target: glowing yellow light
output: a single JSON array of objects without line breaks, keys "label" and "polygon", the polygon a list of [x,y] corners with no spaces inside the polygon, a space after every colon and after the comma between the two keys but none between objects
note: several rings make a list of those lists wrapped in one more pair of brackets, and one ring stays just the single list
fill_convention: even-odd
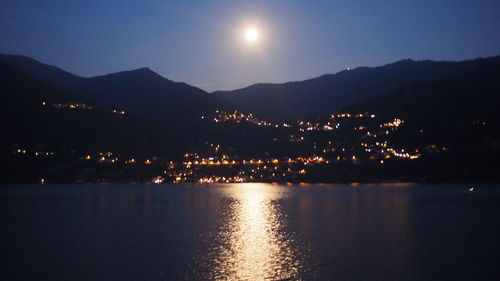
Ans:
[{"label": "glowing yellow light", "polygon": [[274,193],[268,184],[244,184],[237,187],[230,188],[229,194],[237,203],[231,206],[228,211],[234,218],[218,235],[226,244],[228,248],[222,249],[217,247],[210,255],[216,257],[216,262],[207,279],[248,280],[297,280],[302,267],[302,259],[294,249],[294,238],[282,240],[282,234],[279,233],[279,229],[284,226],[278,210],[271,202],[280,198],[279,193]]},{"label": "glowing yellow light", "polygon": [[258,30],[254,27],[250,27],[245,30],[245,35],[244,33],[245,39],[249,42],[255,42],[259,38],[259,34]]}]

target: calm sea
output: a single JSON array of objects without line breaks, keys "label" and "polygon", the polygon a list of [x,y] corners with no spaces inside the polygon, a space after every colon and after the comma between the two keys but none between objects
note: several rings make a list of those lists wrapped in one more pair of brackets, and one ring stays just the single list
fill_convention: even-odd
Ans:
[{"label": "calm sea", "polygon": [[75,280],[335,280],[500,280],[500,185],[476,185],[472,193],[466,184],[440,185],[415,185],[399,184],[377,185],[302,185],[286,186],[266,184],[190,185],[153,185],[105,184],[99,185],[0,185],[0,280],[70,281]]}]

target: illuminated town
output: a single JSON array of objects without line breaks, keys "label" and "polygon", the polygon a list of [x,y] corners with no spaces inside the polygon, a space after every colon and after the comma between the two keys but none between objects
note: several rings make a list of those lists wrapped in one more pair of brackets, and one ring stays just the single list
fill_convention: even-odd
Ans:
[{"label": "illuminated town", "polygon": [[[186,182],[209,183],[260,182],[299,182],[318,181],[317,173],[330,174],[331,169],[341,170],[347,167],[368,166],[382,167],[387,164],[420,159],[427,154],[438,153],[447,149],[433,144],[420,147],[402,145],[393,137],[406,121],[399,118],[393,118],[389,120],[378,118],[376,114],[358,113],[348,113],[332,114],[326,117],[277,123],[260,119],[253,114],[236,111],[227,112],[222,110],[217,110],[211,114],[200,116],[200,121],[209,126],[234,126],[228,129],[235,133],[240,126],[246,126],[253,130],[266,130],[262,135],[268,137],[265,141],[271,145],[261,151],[245,152],[234,145],[228,144],[223,145],[224,136],[220,136],[221,143],[199,140],[198,145],[175,157],[169,159],[160,155],[136,155],[132,152],[124,153],[109,151],[74,153],[73,161],[108,169],[148,170],[152,176],[148,181],[155,183],[175,183]],[[53,151],[38,150],[30,147],[14,146],[11,152],[21,158],[43,158],[47,159],[57,157],[57,153]],[[93,106],[75,103],[51,103],[43,102],[42,107],[51,106],[57,110],[97,110]],[[105,112],[124,116],[126,112],[119,110],[99,109]],[[113,179],[104,175],[94,180],[106,182]],[[328,177],[329,182],[336,180]],[[46,182],[44,177],[39,180]]]}]

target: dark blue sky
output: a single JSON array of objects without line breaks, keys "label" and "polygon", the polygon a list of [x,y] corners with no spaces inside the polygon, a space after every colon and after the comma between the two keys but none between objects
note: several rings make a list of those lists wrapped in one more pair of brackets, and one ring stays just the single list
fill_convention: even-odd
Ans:
[{"label": "dark blue sky", "polygon": [[[429,0],[425,1],[403,0],[366,1],[274,0],[261,1],[255,0],[197,0],[176,1],[102,0],[73,1],[69,0],[1,0],[0,5],[0,53],[23,54],[83,76],[91,76],[146,66],[172,80],[183,81],[210,91],[218,89],[232,89],[258,82],[280,82],[310,78],[326,73],[334,73],[348,67],[379,65],[405,58],[443,60],[461,60],[500,54],[500,0]],[[243,29],[249,22],[259,27],[262,37],[259,43],[251,46],[242,39]]]}]

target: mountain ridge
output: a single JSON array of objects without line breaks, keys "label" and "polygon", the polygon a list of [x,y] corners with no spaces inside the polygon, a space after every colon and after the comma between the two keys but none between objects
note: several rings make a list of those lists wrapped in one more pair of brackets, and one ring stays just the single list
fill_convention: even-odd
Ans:
[{"label": "mountain ridge", "polygon": [[34,77],[35,79],[57,85],[68,85],[77,81],[85,79],[85,77],[80,76],[73,74],[58,67],[40,62],[28,56],[20,55],[0,54],[0,60],[18,69],[22,72]]},{"label": "mountain ridge", "polygon": [[71,93],[73,97],[80,98],[100,106],[118,108],[127,112],[156,121],[160,121],[172,124],[190,122],[197,119],[202,114],[221,108],[225,103],[201,89],[182,82],[175,82],[166,78],[146,67],[106,74],[87,78],[74,75],[59,68],[40,62],[28,57],[17,55],[4,55],[0,55],[0,60],[41,82],[47,83]]},{"label": "mountain ridge", "polygon": [[[4,136],[0,141],[0,155],[8,167],[0,181],[36,182],[43,178],[53,182],[95,182],[123,180],[149,182],[160,175],[169,181],[194,181],[218,175],[226,177],[245,175],[247,181],[339,182],[408,181],[499,181],[498,159],[500,152],[500,118],[497,112],[500,105],[500,56],[466,64],[446,64],[445,74],[437,70],[440,75],[455,73],[459,75],[435,80],[409,82],[400,87],[368,99],[362,103],[343,108],[344,112],[369,114],[315,116],[281,125],[244,112],[221,109],[214,97],[200,89],[164,78],[147,68],[142,68],[79,80],[73,83],[74,90],[65,90],[50,83],[41,81],[0,60],[0,101]],[[416,65],[414,61],[403,61],[390,71],[377,75],[383,87],[398,86],[398,69]],[[368,67],[333,75],[334,79],[351,78],[342,84],[345,88],[352,82],[377,84],[369,79],[361,81],[359,73],[372,72]],[[283,173],[270,170],[262,173],[241,159],[262,159],[267,163],[280,162]],[[203,157],[221,165],[202,167],[185,163]],[[203,111],[220,109],[200,118]],[[426,73],[434,71],[424,62]],[[225,165],[232,159],[240,164]],[[290,163],[286,160],[296,159],[296,164]],[[284,102],[288,102],[286,95],[282,95]]]},{"label": "mountain ridge", "polygon": [[340,71],[334,74],[326,74],[313,78],[301,81],[294,81],[283,83],[264,83],[254,84],[247,87],[230,91],[217,91],[210,93],[240,107],[272,120],[283,121],[294,119],[306,118],[317,115],[328,114],[339,110],[346,105],[362,101],[362,100],[388,92],[411,82],[442,79],[465,71],[490,58],[478,58],[471,60],[453,62],[445,61],[433,61],[429,60],[417,61],[410,59],[406,59],[375,67],[358,67],[354,69]]}]

